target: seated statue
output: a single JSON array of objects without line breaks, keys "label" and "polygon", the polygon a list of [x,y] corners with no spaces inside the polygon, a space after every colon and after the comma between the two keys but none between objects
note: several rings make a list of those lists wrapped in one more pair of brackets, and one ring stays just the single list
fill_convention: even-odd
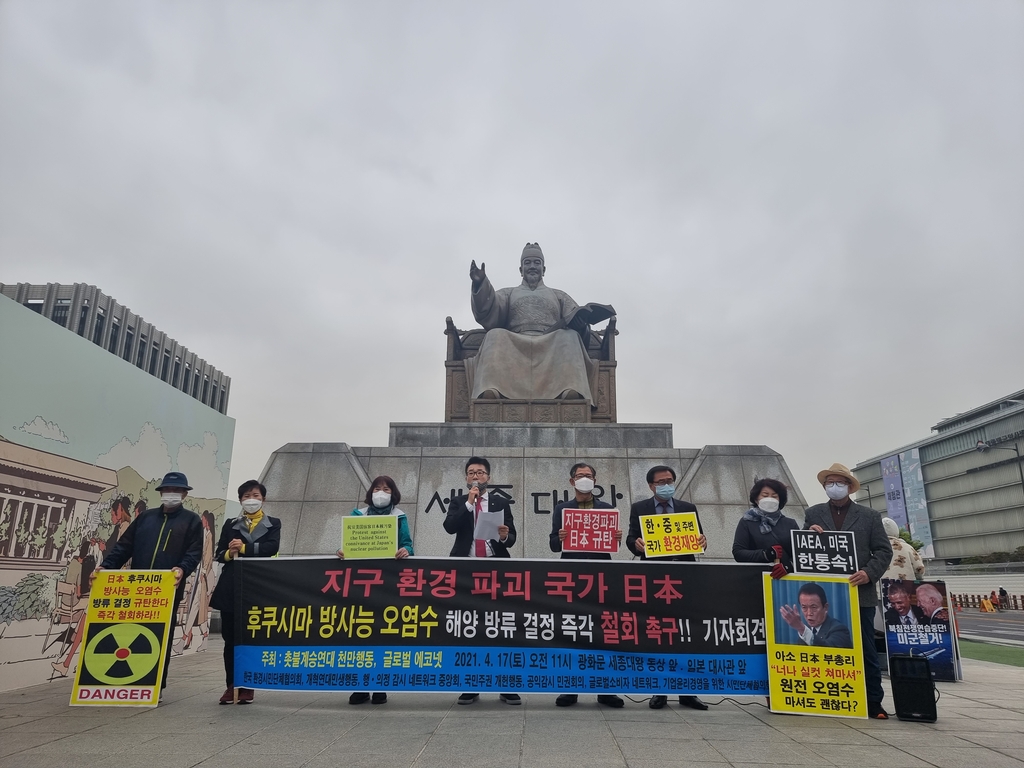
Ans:
[{"label": "seated statue", "polygon": [[590,325],[613,317],[616,313],[611,306],[594,304],[580,306],[564,292],[547,287],[542,280],[545,272],[544,256],[539,246],[535,243],[526,245],[522,253],[520,271],[523,281],[519,286],[495,290],[485,274],[485,263],[472,262],[470,272],[472,287],[471,299],[474,316],[487,332],[477,355],[466,359],[466,375],[471,398],[504,398],[522,400],[582,399],[594,404],[598,363],[588,355],[585,344],[590,337]]}]

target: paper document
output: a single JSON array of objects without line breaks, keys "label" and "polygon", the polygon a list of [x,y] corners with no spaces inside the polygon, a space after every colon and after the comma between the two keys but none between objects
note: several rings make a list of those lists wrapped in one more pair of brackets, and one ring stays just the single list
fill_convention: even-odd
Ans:
[{"label": "paper document", "polygon": [[489,512],[481,511],[478,516],[474,532],[474,539],[493,540],[500,540],[498,528],[503,524],[504,512]]}]

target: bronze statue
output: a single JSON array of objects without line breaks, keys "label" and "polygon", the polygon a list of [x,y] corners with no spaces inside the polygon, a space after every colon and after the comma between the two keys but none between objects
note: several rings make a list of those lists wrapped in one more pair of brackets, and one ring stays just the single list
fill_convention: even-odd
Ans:
[{"label": "bronze statue", "polygon": [[543,277],[546,270],[543,253],[537,243],[527,244],[522,253],[520,271],[523,281],[519,286],[495,290],[486,275],[484,262],[478,267],[473,260],[470,270],[472,285],[471,299],[474,316],[487,332],[478,354],[466,360],[467,381],[471,398],[504,398],[520,400],[583,399],[593,403],[598,364],[587,353],[591,325],[613,317],[616,313],[611,306],[595,304],[580,306],[566,293],[544,286]]}]

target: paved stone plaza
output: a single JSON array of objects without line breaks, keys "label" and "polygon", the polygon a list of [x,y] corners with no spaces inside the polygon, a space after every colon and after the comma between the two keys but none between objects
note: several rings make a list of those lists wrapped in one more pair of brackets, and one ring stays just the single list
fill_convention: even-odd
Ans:
[{"label": "paved stone plaza", "polygon": [[754,702],[746,706],[708,696],[709,712],[682,709],[674,703],[659,712],[629,700],[621,710],[600,707],[587,695],[573,708],[558,709],[551,695],[526,695],[523,707],[500,704],[496,694],[485,694],[474,706],[456,706],[454,694],[391,694],[388,704],[348,706],[346,694],[257,693],[255,705],[221,707],[215,702],[224,688],[220,641],[211,639],[209,652],[173,660],[165,702],[155,710],[69,708],[70,682],[65,680],[0,694],[0,768],[43,768],[105,765],[117,768],[271,768],[398,767],[421,768],[534,768],[653,768],[657,766],[817,766],[979,768],[1024,767],[1024,668],[964,660],[967,683],[940,684],[939,720],[935,725],[774,715]]}]

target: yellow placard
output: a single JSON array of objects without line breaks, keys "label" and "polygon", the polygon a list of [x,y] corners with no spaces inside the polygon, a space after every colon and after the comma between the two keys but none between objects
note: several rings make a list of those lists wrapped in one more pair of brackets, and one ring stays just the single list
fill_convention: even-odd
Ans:
[{"label": "yellow placard", "polygon": [[763,581],[769,671],[770,711],[780,713],[866,718],[868,714],[863,662],[858,591],[845,576],[830,577],[824,576],[790,575],[776,581],[765,572]]},{"label": "yellow placard", "polygon": [[700,532],[696,512],[686,512],[645,516],[639,518],[647,558],[667,557],[688,554],[702,554],[704,550],[699,543]]},{"label": "yellow placard", "polygon": [[70,704],[75,705],[152,707],[158,704],[174,602],[174,573],[168,571],[108,570],[97,573],[91,589],[84,618],[85,626]]},{"label": "yellow placard", "polygon": [[398,517],[386,515],[374,516],[353,516],[343,517],[343,539],[342,550],[346,558],[376,559],[385,558],[394,558],[398,547]]}]

